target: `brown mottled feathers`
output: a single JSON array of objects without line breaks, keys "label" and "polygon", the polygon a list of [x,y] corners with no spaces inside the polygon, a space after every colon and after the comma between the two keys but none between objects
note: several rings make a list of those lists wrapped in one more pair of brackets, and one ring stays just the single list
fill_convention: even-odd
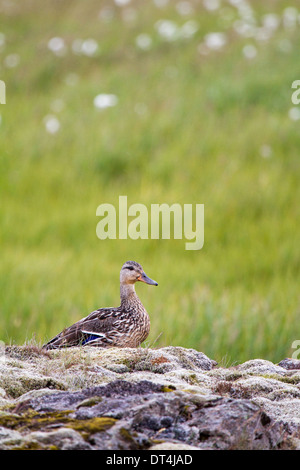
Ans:
[{"label": "brown mottled feathers", "polygon": [[134,313],[129,313],[121,312],[119,308],[103,308],[93,312],[87,317],[77,322],[64,330],[47,344],[47,349],[75,346],[88,344],[90,346],[107,347],[111,346],[136,347],[148,336],[150,328],[150,322],[147,317],[141,322],[144,329],[143,334],[138,334],[138,330],[134,331],[135,326],[139,331],[139,319],[135,317]]},{"label": "brown mottled feathers", "polygon": [[121,288],[121,303],[120,307],[114,308],[101,308],[92,312],[86,317],[80,320],[71,326],[65,329],[42,347],[48,349],[52,349],[83,345],[102,347],[138,347],[147,337],[150,330],[150,319],[145,309],[135,291],[134,287],[135,281],[142,281],[148,284],[157,285],[157,283],[146,276],[142,268],[138,263],[130,261],[124,264],[121,270],[120,276]]}]

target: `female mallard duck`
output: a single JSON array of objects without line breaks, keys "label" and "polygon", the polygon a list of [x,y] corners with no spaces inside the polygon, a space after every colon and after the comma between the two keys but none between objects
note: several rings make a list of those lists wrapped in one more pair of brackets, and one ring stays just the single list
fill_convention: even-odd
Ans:
[{"label": "female mallard duck", "polygon": [[141,265],[134,261],[127,261],[122,267],[120,274],[120,293],[121,303],[119,307],[115,308],[101,308],[91,313],[86,317],[67,328],[43,346],[46,349],[54,349],[81,345],[85,345],[103,347],[137,347],[147,338],[150,328],[150,320],[147,312],[136,293],[134,285],[136,281],[141,281],[151,285],[158,285],[157,282],[149,278],[142,269]]}]

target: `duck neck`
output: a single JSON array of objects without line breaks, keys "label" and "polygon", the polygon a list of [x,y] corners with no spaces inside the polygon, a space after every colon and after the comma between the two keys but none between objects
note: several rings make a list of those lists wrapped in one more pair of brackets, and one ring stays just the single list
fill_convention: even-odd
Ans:
[{"label": "duck neck", "polygon": [[134,284],[121,283],[120,286],[120,292],[121,306],[129,305],[140,301],[135,291],[135,289]]}]

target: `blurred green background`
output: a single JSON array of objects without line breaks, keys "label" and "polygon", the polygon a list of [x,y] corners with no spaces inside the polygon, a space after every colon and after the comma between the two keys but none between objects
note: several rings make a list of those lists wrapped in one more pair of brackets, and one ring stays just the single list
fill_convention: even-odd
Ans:
[{"label": "blurred green background", "polygon": [[[1,251],[0,274],[0,340],[21,344],[35,337],[40,344],[98,307],[119,306],[119,270],[128,258],[140,262],[148,275],[160,283],[157,288],[139,284],[136,289],[151,318],[151,331],[145,346],[178,345],[199,350],[218,361],[229,364],[258,357],[278,361],[293,353],[292,342],[300,337],[299,325],[300,301],[299,293],[300,107],[291,102],[293,80],[299,79],[300,10],[297,0],[202,0],[58,0],[0,0],[0,78],[6,82],[6,105],[0,105],[0,235]],[[96,208],[103,203],[118,205],[118,195],[128,195],[128,204],[143,203],[150,209],[152,203],[205,204],[205,242],[202,251],[185,251],[185,240],[99,240],[96,235]]]}]

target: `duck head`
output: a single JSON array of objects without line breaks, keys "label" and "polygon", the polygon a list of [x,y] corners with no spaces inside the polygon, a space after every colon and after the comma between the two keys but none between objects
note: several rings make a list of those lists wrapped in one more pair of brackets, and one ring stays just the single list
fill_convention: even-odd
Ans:
[{"label": "duck head", "polygon": [[122,267],[120,274],[120,283],[123,284],[133,284],[138,281],[140,281],[150,285],[155,285],[157,287],[158,283],[147,276],[144,271],[141,265],[138,263],[134,261],[127,261]]}]

